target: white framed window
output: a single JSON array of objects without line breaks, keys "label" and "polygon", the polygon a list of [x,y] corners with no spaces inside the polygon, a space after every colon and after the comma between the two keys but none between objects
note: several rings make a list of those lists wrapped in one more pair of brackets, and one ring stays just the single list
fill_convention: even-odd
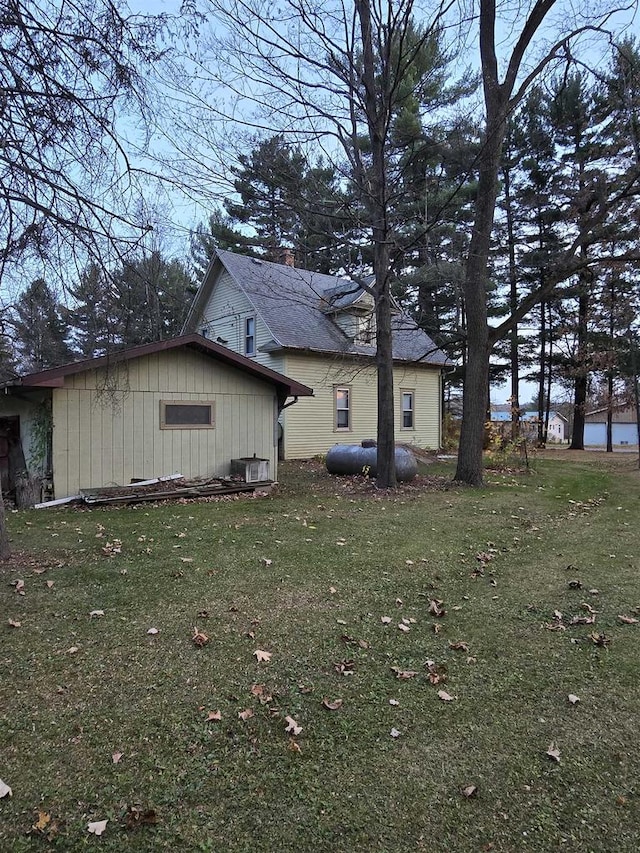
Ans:
[{"label": "white framed window", "polygon": [[415,429],[415,394],[413,390],[401,390],[401,429]]},{"label": "white framed window", "polygon": [[256,352],[255,343],[255,317],[246,317],[244,325],[244,341],[245,345],[244,347],[245,355],[250,356],[254,356]]},{"label": "white framed window", "polygon": [[351,390],[349,386],[334,386],[334,393],[335,421],[334,427],[336,431],[351,431]]},{"label": "white framed window", "polygon": [[215,403],[210,401],[174,400],[166,401],[162,400],[160,404],[160,429],[208,429],[215,428]]}]

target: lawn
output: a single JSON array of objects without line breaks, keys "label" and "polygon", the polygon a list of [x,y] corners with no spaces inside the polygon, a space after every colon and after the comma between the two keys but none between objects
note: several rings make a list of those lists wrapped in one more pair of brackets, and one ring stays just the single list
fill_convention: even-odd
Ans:
[{"label": "lawn", "polygon": [[433,465],[421,483],[390,496],[353,479],[333,480],[315,463],[286,463],[279,491],[268,497],[87,510],[62,509],[9,513],[14,558],[0,570],[0,779],[14,791],[0,800],[0,850],[207,851],[638,851],[640,830],[640,529],[640,479],[633,456],[555,454],[535,461],[530,472],[491,472],[484,490],[451,487],[452,468]]}]

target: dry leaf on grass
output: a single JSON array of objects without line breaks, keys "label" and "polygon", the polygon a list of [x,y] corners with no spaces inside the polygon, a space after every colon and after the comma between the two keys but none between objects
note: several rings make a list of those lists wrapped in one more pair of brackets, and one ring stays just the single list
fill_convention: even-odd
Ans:
[{"label": "dry leaf on grass", "polygon": [[399,730],[394,727],[390,731],[390,736],[395,739],[396,738],[400,737],[401,733]]},{"label": "dry leaf on grass", "polygon": [[76,654],[79,650],[80,649],[76,646],[73,646],[69,648],[66,653],[69,654]]},{"label": "dry leaf on grass", "polygon": [[0,779],[0,799],[7,797],[11,797],[13,792],[11,788],[5,783]]},{"label": "dry leaf on grass", "polygon": [[104,832],[107,826],[108,820],[102,820],[88,823],[87,828],[88,832],[97,836],[101,836]]},{"label": "dry leaf on grass", "polygon": [[272,653],[260,649],[256,649],[253,653],[258,663],[265,662],[270,662],[272,655]]},{"label": "dry leaf on grass", "polygon": [[24,580],[19,579],[11,583],[14,587],[14,591],[19,594],[25,596],[25,587]]},{"label": "dry leaf on grass", "polygon": [[560,751],[557,745],[553,742],[552,742],[546,752],[546,755],[551,759],[557,762],[560,762]]},{"label": "dry leaf on grass", "polygon": [[624,624],[635,624],[639,622],[640,620],[636,618],[624,615],[618,615],[618,619]]},{"label": "dry leaf on grass", "polygon": [[54,584],[55,582],[51,580],[47,580],[49,581],[46,581],[46,586],[50,589],[54,587]]},{"label": "dry leaf on grass", "polygon": [[302,753],[302,750],[299,744],[292,738],[290,738],[288,744],[288,748],[292,751],[298,753]]},{"label": "dry leaf on grass", "polygon": [[334,594],[338,591],[337,590],[334,586],[330,586],[329,590],[330,594]]},{"label": "dry leaf on grass", "polygon": [[381,622],[384,624],[388,624],[392,621],[391,617],[387,616],[382,616],[381,618]]},{"label": "dry leaf on grass", "polygon": [[592,632],[589,637],[595,645],[602,647],[606,647],[610,644],[610,640],[604,633]]},{"label": "dry leaf on grass", "polygon": [[254,716],[254,712],[250,707],[238,713],[238,716],[241,720],[246,721]]},{"label": "dry leaf on grass", "polygon": [[90,611],[90,618],[99,618],[104,616],[105,614],[104,610],[98,609]]},{"label": "dry leaf on grass", "polygon": [[206,645],[209,641],[209,637],[204,633],[198,630],[198,628],[194,626],[193,630],[192,641],[197,647],[201,648]]},{"label": "dry leaf on grass", "polygon": [[153,627],[151,628],[149,628],[146,633],[149,635],[156,635],[160,632],[159,631],[157,628]]},{"label": "dry leaf on grass", "polygon": [[453,650],[458,650],[463,651],[467,654],[469,651],[469,647],[467,643],[463,641],[451,642],[450,640],[449,644],[449,648]]},{"label": "dry leaf on grass", "polygon": [[477,796],[478,789],[476,785],[471,784],[465,786],[461,788],[461,792],[464,797],[468,799]]},{"label": "dry leaf on grass", "polygon": [[271,566],[273,562],[272,559],[262,557],[260,561],[263,566],[267,567]]},{"label": "dry leaf on grass", "polygon": [[222,717],[220,710],[215,711],[209,711],[207,715],[206,721],[221,721]]},{"label": "dry leaf on grass", "polygon": [[406,633],[410,631],[410,626],[403,623],[399,623],[398,625],[398,629]]},{"label": "dry leaf on grass", "polygon": [[299,725],[295,719],[288,715],[285,718],[285,722],[287,723],[285,731],[292,734],[293,736],[297,736],[302,732],[303,728]]},{"label": "dry leaf on grass", "polygon": [[9,626],[16,628],[22,627],[21,626],[21,622],[9,618],[8,622]]},{"label": "dry leaf on grass", "polygon": [[44,833],[48,827],[51,821],[51,816],[49,813],[39,810],[38,813],[38,820],[32,825],[32,829],[39,832]]},{"label": "dry leaf on grass", "polygon": [[352,660],[348,660],[344,659],[334,664],[334,668],[336,672],[345,676],[350,676],[354,674],[354,670],[355,662]]},{"label": "dry leaf on grass", "polygon": [[446,615],[446,611],[443,606],[443,601],[436,599],[431,599],[429,606],[429,613],[434,616],[439,618]]},{"label": "dry leaf on grass", "polygon": [[118,764],[121,760],[123,756],[123,753],[117,751],[112,754],[112,763],[114,764]]},{"label": "dry leaf on grass", "polygon": [[574,694],[569,694],[567,698],[568,698],[569,703],[573,705],[577,704],[580,700],[578,696]]},{"label": "dry leaf on grass", "polygon": [[418,675],[418,671],[406,670],[402,670],[400,667],[394,666],[390,668],[396,675],[397,678],[403,680],[407,680],[412,678]]},{"label": "dry leaf on grass", "polygon": [[157,812],[153,809],[143,809],[137,806],[129,806],[125,820],[125,825],[127,830],[132,830],[145,825],[154,825],[158,823]]},{"label": "dry leaf on grass", "polygon": [[399,706],[399,700],[392,698],[390,699],[389,700],[389,704],[393,706]]},{"label": "dry leaf on grass", "polygon": [[454,697],[443,690],[439,690],[437,695],[441,700],[445,702],[449,702],[454,701]]},{"label": "dry leaf on grass", "polygon": [[329,700],[326,696],[322,700],[322,706],[326,709],[332,711],[338,710],[344,704],[342,699]]}]

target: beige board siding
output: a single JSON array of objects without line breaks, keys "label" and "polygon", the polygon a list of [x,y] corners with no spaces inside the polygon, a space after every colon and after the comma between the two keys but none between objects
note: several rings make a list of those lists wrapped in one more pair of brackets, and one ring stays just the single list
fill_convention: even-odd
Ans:
[{"label": "beige board siding", "polygon": [[[255,455],[269,460],[271,476],[277,477],[277,455],[274,440],[274,410],[275,392],[272,385],[214,361],[195,352],[178,350],[145,357],[114,371],[107,377],[104,371],[94,371],[68,378],[65,388],[53,390],[53,462],[56,497],[65,497],[86,488],[129,483],[132,478],[149,478],[176,473],[189,477],[225,475],[230,472],[230,459]],[[215,406],[215,429],[160,429],[160,404],[162,400],[212,400]],[[181,390],[185,385],[193,390]]]},{"label": "beige board siding", "polygon": [[[302,398],[282,413],[285,458],[304,458],[324,453],[336,443],[358,443],[365,439],[375,439],[377,428],[377,379],[375,367],[337,357],[333,359],[316,356],[286,355],[284,373],[314,389],[314,398]],[[438,448],[440,444],[440,372],[436,369],[400,366],[394,369],[394,391],[396,440],[425,448]],[[350,387],[351,396],[351,429],[347,431],[335,430],[334,390],[336,386]],[[401,430],[401,413],[400,396],[401,390],[413,390],[415,397],[415,430]]]},{"label": "beige board siding", "polygon": [[227,341],[223,345],[245,356],[245,340],[244,336],[245,320],[250,317],[255,317],[256,352],[255,361],[280,372],[283,360],[281,356],[262,352],[261,347],[274,339],[262,319],[255,311],[250,301],[235,283],[227,271],[223,270],[214,284],[210,299],[205,307],[201,318],[196,318],[195,330],[200,334],[204,330],[210,340],[221,343],[218,338]]}]

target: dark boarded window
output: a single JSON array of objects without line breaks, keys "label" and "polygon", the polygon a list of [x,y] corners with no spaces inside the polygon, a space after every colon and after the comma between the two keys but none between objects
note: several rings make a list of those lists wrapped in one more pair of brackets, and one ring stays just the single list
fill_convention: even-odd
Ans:
[{"label": "dark boarded window", "polygon": [[180,429],[199,428],[211,428],[215,427],[214,416],[214,402],[203,402],[161,401],[161,428],[176,428]]}]

